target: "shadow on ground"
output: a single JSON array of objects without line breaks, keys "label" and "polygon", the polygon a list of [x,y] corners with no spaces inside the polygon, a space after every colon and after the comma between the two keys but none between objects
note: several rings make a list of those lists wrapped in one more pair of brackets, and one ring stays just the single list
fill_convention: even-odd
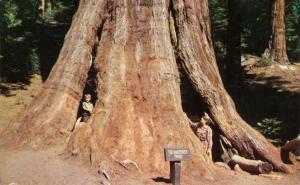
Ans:
[{"label": "shadow on ground", "polygon": [[161,177],[155,177],[157,178],[152,178],[153,181],[158,182],[171,183],[171,180],[169,178]]},{"label": "shadow on ground", "polygon": [[258,74],[249,74],[245,76],[245,81],[239,86],[227,86],[227,89],[231,95],[241,116],[250,124],[261,132],[276,145],[281,145],[287,141],[297,136],[300,129],[300,89],[299,82],[300,78],[296,76],[293,78],[284,74],[290,72],[286,71],[284,73],[271,76],[265,75],[264,73]]}]

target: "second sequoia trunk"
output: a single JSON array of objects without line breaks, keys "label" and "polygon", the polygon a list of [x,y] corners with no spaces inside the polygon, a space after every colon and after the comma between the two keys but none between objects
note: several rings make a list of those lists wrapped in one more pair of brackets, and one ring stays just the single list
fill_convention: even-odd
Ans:
[{"label": "second sequoia trunk", "polygon": [[290,172],[289,168],[281,162],[279,150],[277,149],[271,144],[258,132],[249,126],[239,115],[232,100],[224,88],[216,64],[212,43],[208,36],[206,23],[208,20],[200,12],[202,7],[200,3],[196,1],[174,0],[174,8],[175,22],[177,33],[178,44],[177,49],[179,59],[198,93],[199,93],[207,107],[211,117],[226,137],[234,146],[242,156],[252,159],[258,158],[266,160],[273,164],[276,169],[288,172]]}]

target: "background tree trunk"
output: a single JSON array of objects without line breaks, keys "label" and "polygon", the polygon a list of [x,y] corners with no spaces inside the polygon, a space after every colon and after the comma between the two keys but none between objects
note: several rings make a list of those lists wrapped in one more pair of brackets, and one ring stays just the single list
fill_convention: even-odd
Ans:
[{"label": "background tree trunk", "polygon": [[45,13],[46,9],[50,8],[52,10],[56,5],[56,1],[54,0],[47,0],[49,1],[45,0],[39,0],[39,16],[42,18],[44,18]]},{"label": "background tree trunk", "polygon": [[39,13],[39,15],[42,19],[44,17],[45,9],[45,5],[46,7],[45,2],[47,0],[39,0],[39,9],[38,7]]},{"label": "background tree trunk", "polygon": [[242,20],[242,2],[239,0],[228,0],[228,29],[227,33],[226,56],[226,80],[231,84],[236,85],[241,79],[241,42]]},{"label": "background tree trunk", "polygon": [[277,62],[282,64],[286,64],[289,63],[288,57],[286,51],[286,47],[285,26],[285,0],[273,0],[272,7],[272,18],[271,22],[272,28],[272,32],[269,43],[269,48],[266,50],[264,55],[272,61]]}]

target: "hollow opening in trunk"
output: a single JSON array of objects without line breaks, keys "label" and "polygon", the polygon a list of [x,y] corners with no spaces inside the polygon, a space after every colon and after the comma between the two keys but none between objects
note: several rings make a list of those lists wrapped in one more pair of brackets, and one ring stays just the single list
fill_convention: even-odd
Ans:
[{"label": "hollow opening in trunk", "polygon": [[77,114],[77,119],[80,117],[82,117],[84,112],[82,104],[85,100],[85,95],[89,94],[90,96],[91,94],[91,98],[90,102],[95,106],[96,100],[98,99],[96,89],[96,76],[97,72],[95,69],[94,65],[94,61],[96,54],[96,45],[98,44],[95,44],[95,46],[91,55],[91,62],[90,60],[91,65],[89,71],[88,70],[88,75],[85,86],[83,91],[83,95],[81,100],[79,106]]},{"label": "hollow opening in trunk", "polygon": [[188,116],[192,121],[199,121],[200,117],[204,115],[205,109],[205,108],[204,104],[199,95],[196,91],[189,79],[181,64],[180,58],[179,58],[177,50],[178,50],[177,44],[177,32],[175,24],[174,10],[173,8],[172,1],[170,2],[169,13],[169,25],[170,35],[171,41],[176,59],[176,61],[178,69],[180,76],[180,89],[181,93],[182,105],[183,110]]},{"label": "hollow opening in trunk", "polygon": [[180,82],[181,80],[180,86],[182,102],[182,106],[183,110],[188,116],[192,121],[199,121],[200,117],[203,116],[205,111],[206,111],[205,106],[199,95],[194,88],[183,69],[179,66],[180,76]]},{"label": "hollow opening in trunk", "polygon": [[83,92],[83,95],[81,100],[79,106],[77,114],[77,119],[80,117],[82,117],[84,111],[83,110],[82,104],[85,99],[84,99],[86,94],[90,94],[91,95],[91,99],[90,101],[93,105],[95,107],[96,102],[98,98],[97,93],[97,83],[96,78],[97,72],[94,65],[94,61],[97,55],[97,49],[99,45],[101,39],[103,28],[104,22],[102,22],[97,31],[96,37],[95,39],[93,48],[90,56],[91,58],[89,62],[90,62],[90,68],[88,72],[88,76],[86,82]]}]

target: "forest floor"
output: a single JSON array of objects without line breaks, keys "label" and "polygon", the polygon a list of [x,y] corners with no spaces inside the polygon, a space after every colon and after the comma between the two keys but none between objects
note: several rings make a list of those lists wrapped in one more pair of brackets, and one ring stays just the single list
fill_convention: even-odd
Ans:
[{"label": "forest floor", "polygon": [[[53,185],[57,184],[62,185],[66,184],[79,185],[108,184],[105,180],[103,176],[98,174],[98,169],[92,168],[83,164],[74,158],[64,158],[61,154],[64,147],[56,147],[41,151],[23,150],[22,151],[8,150],[4,148],[0,148],[0,185],[6,185],[14,183],[18,185]],[[245,103],[246,100],[253,102],[251,98],[260,99],[262,101],[266,98],[256,96],[261,89],[265,88],[263,96],[267,96],[271,93],[275,93],[279,98],[286,97],[288,103],[298,101],[300,90],[300,66],[294,65],[287,68],[283,66],[259,67],[255,67],[247,68],[246,73],[245,83],[247,87],[243,87],[242,93],[236,95],[241,99],[236,98],[238,110],[247,121],[254,123],[264,117],[272,117],[277,116],[279,120],[292,122],[296,120],[284,119],[292,116],[288,113],[285,117],[281,115],[285,112],[276,113],[273,109],[270,114],[259,114],[255,111],[246,114],[250,105]],[[182,175],[182,185],[189,185],[210,184],[215,185],[224,184],[239,185],[243,184],[250,185],[295,185],[300,183],[300,162],[296,162],[295,166],[296,172],[292,174],[274,173],[267,177],[242,173],[224,169],[217,166],[217,178],[213,180],[198,178],[191,178],[186,175]],[[1,89],[0,100],[0,131],[6,127],[8,123],[16,117],[18,112],[24,108],[34,97],[43,84],[40,76],[34,75],[31,79],[31,83],[26,85],[21,83],[15,84],[4,83],[0,84]],[[124,174],[113,174],[109,173],[111,180],[110,184],[115,185],[169,184],[167,176],[159,177],[156,175],[135,175],[123,173]],[[299,116],[299,107],[298,105],[287,110],[291,113],[297,111],[296,116]],[[297,128],[299,122],[283,130],[283,134],[290,129]],[[243,93],[247,90],[254,93]],[[294,137],[293,133],[291,135],[286,137]],[[247,110],[243,110],[247,104]],[[264,102],[256,102],[262,104]],[[267,99],[268,101],[273,99]],[[270,107],[275,105],[269,105]]]}]

